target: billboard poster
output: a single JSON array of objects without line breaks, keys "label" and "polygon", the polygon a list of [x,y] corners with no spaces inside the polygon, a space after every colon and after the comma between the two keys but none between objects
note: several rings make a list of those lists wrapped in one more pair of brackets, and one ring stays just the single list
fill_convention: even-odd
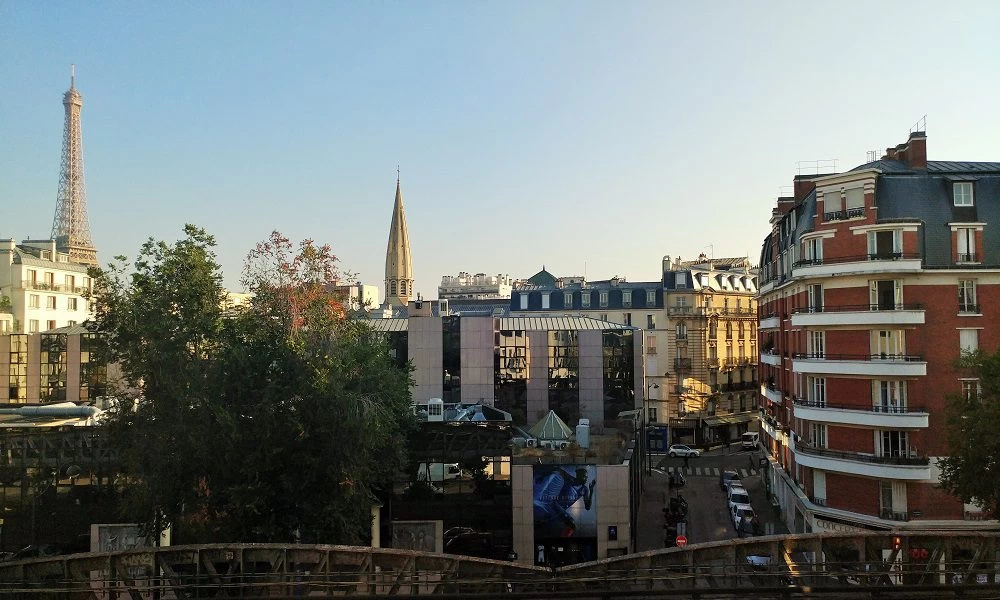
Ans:
[{"label": "billboard poster", "polygon": [[597,496],[596,465],[534,465],[533,470],[533,493],[534,533],[536,545],[543,547],[540,552],[544,557],[548,549],[548,560],[536,558],[536,562],[552,563],[556,553],[569,555],[573,554],[576,560],[560,561],[566,564],[579,561],[584,555],[588,560],[596,550],[597,528]]}]

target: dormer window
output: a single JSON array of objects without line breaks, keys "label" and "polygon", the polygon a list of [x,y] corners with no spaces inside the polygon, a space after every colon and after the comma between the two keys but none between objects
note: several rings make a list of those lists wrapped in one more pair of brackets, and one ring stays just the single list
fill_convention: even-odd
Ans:
[{"label": "dormer window", "polygon": [[625,290],[622,292],[623,296],[623,306],[630,307],[632,303],[632,292],[629,290]]},{"label": "dormer window", "polygon": [[955,206],[974,206],[973,193],[973,182],[955,182],[953,185],[953,197]]}]

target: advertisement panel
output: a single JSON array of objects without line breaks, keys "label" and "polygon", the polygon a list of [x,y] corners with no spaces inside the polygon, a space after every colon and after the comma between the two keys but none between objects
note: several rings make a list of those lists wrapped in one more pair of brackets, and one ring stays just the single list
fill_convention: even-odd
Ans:
[{"label": "advertisement panel", "polygon": [[535,563],[542,564],[560,565],[595,559],[597,546],[597,494],[596,465],[534,465],[533,470],[533,495],[534,531],[536,550]]}]

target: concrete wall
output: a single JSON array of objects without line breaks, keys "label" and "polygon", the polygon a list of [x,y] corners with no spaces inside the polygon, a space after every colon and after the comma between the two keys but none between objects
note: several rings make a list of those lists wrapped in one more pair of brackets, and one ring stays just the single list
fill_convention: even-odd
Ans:
[{"label": "concrete wall", "polygon": [[461,330],[461,397],[463,402],[478,402],[492,406],[494,402],[494,323],[492,318],[461,318],[460,322]]},{"label": "concrete wall", "polygon": [[414,376],[413,401],[420,403],[426,402],[432,398],[441,398],[443,391],[443,360],[442,319],[434,317],[422,317],[408,319],[408,355],[414,366]]}]

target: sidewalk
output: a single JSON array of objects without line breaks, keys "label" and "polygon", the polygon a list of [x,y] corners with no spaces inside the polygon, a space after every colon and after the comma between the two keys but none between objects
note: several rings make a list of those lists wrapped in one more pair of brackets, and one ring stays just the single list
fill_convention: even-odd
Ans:
[{"label": "sidewalk", "polygon": [[636,540],[638,552],[662,549],[665,535],[663,527],[664,519],[662,509],[666,505],[669,492],[666,475],[662,475],[654,471],[653,475],[646,479],[646,488],[640,502],[637,523],[638,530]]}]

